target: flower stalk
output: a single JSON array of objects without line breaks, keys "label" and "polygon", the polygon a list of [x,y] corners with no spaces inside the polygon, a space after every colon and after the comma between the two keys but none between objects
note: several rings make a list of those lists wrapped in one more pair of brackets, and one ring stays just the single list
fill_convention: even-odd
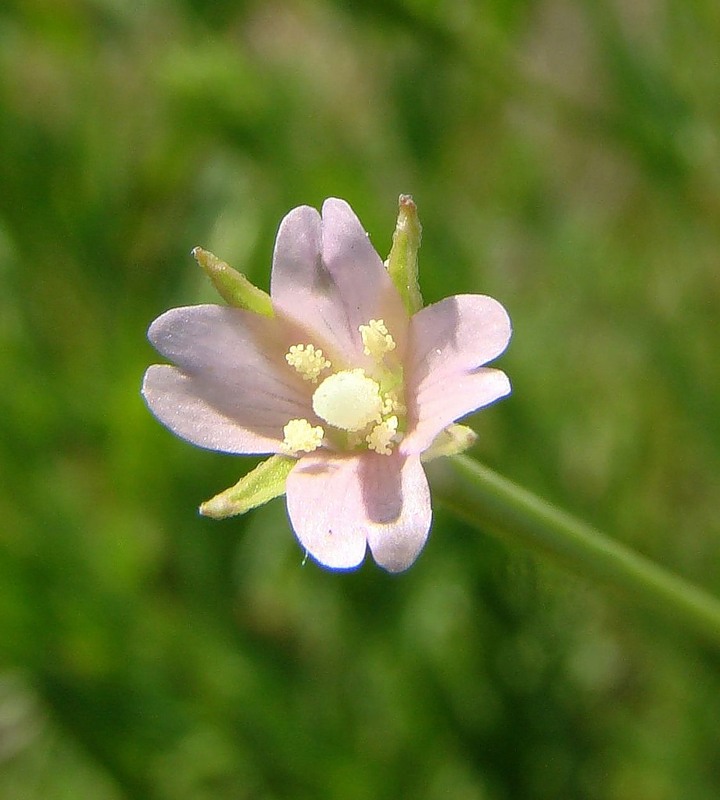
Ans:
[{"label": "flower stalk", "polygon": [[491,532],[511,543],[517,543],[572,570],[577,574],[618,590],[641,605],[678,621],[720,646],[720,601],[706,592],[550,504],[466,456],[438,459],[427,466],[434,497],[464,521],[484,531]]}]

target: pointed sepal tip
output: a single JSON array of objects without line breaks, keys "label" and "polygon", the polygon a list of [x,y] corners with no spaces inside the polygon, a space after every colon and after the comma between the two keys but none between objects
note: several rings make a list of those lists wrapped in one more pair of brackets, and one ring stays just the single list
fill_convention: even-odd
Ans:
[{"label": "pointed sepal tip", "polygon": [[208,277],[223,299],[231,306],[241,308],[271,318],[274,314],[271,299],[267,293],[255,286],[241,273],[231,267],[211,252],[200,247],[195,247],[192,251],[192,255]]}]

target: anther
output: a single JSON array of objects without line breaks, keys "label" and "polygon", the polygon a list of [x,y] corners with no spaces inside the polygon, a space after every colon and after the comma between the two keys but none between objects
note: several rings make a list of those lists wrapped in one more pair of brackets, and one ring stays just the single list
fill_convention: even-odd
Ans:
[{"label": "anther", "polygon": [[364,347],[364,353],[370,356],[378,362],[382,361],[385,354],[395,349],[396,344],[393,338],[389,333],[382,319],[378,320],[370,320],[368,324],[359,326],[359,330],[361,335]]},{"label": "anther", "polygon": [[283,428],[284,435],[283,446],[287,452],[293,454],[299,452],[311,452],[317,449],[321,444],[324,437],[324,429],[320,426],[313,427],[306,419],[292,419]]},{"label": "anther", "polygon": [[391,446],[394,442],[397,435],[398,419],[396,416],[392,416],[387,419],[373,428],[370,434],[367,435],[366,440],[369,449],[373,450],[382,455],[390,455],[392,451]]},{"label": "anther", "polygon": [[289,365],[295,368],[298,373],[302,376],[304,380],[316,383],[321,372],[325,369],[331,367],[331,362],[325,358],[321,349],[317,349],[311,344],[300,344],[291,346],[285,358]]}]

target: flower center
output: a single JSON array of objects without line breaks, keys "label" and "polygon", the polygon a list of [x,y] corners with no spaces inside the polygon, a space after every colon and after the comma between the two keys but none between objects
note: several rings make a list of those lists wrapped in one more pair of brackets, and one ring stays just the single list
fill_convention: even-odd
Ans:
[{"label": "flower center", "polygon": [[[284,428],[283,449],[289,454],[296,455],[302,452],[312,452],[323,445],[345,450],[369,449],[383,455],[390,455],[404,434],[406,409],[404,402],[402,366],[394,358],[396,343],[382,319],[373,319],[358,328],[364,352],[374,363],[371,378],[360,368],[333,371],[333,366],[321,350],[310,343],[301,343],[291,346],[285,356],[286,361],[305,381],[319,385],[312,395],[312,407],[315,414],[335,430],[314,426],[306,419],[291,419]],[[320,382],[321,374],[326,371],[332,372]]]},{"label": "flower center", "polygon": [[313,409],[319,417],[335,427],[350,432],[362,430],[372,422],[380,422],[382,418],[383,402],[379,384],[367,376],[362,368],[338,372],[325,379],[314,393],[312,400]]}]

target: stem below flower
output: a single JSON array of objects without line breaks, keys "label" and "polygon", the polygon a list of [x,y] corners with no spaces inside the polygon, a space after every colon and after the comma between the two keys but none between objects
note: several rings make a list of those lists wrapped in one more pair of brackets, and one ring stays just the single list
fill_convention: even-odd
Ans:
[{"label": "stem below flower", "polygon": [[506,540],[521,544],[562,564],[583,577],[592,578],[622,591],[640,604],[680,621],[720,646],[720,601],[697,587],[555,507],[464,455],[449,458],[441,458],[425,466],[436,498],[469,524],[499,535]]}]

